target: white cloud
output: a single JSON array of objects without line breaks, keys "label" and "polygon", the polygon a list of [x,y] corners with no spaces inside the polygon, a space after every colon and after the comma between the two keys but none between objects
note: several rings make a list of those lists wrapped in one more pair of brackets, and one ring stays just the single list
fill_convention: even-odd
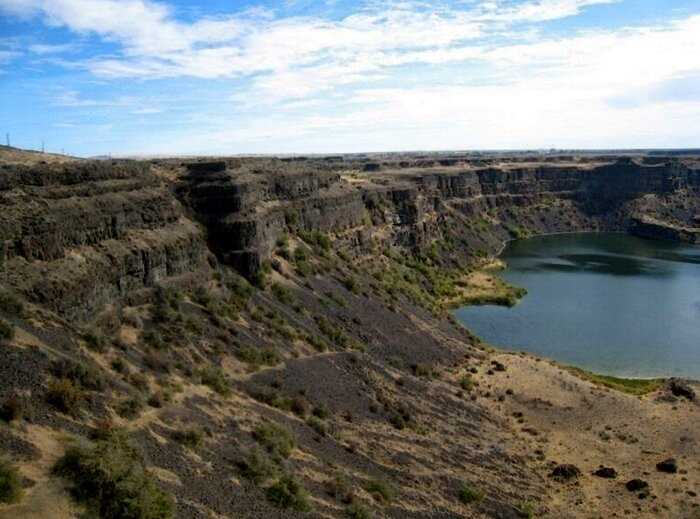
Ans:
[{"label": "white cloud", "polygon": [[77,46],[73,44],[33,44],[28,47],[29,51],[35,54],[41,55],[58,54],[69,52],[76,50]]},{"label": "white cloud", "polygon": [[[160,145],[175,151],[249,151],[266,146],[268,151],[296,151],[370,149],[591,146],[607,143],[609,147],[657,145],[674,140],[690,143],[697,135],[700,101],[689,94],[678,103],[670,90],[659,95],[663,85],[677,85],[684,78],[700,77],[700,14],[650,26],[591,31],[553,38],[538,30],[541,22],[575,16],[585,8],[618,0],[591,0],[465,1],[458,7],[429,3],[377,1],[344,18],[332,21],[315,17],[277,18],[267,10],[182,22],[165,3],[137,0],[0,0],[0,10],[24,16],[40,16],[45,23],[66,27],[79,34],[92,34],[117,44],[119,51],[107,56],[96,54],[78,64],[103,78],[245,78],[236,84],[236,94],[225,94],[218,112],[193,121],[183,142],[171,137]],[[145,115],[167,108],[126,98],[109,101],[82,98],[77,91],[66,91],[55,102],[65,107],[124,106],[130,115]],[[445,75],[432,76],[432,65],[440,65]],[[392,88],[370,88],[374,85],[393,84]],[[255,107],[269,115],[255,116]],[[685,81],[686,89],[698,84]],[[236,116],[235,132],[230,129]]]},{"label": "white cloud", "polygon": [[77,90],[68,90],[62,92],[53,98],[53,104],[57,106],[78,108],[81,107],[124,107],[133,106],[137,101],[132,97],[126,96],[122,96],[114,98],[104,99],[99,99],[83,98]]},{"label": "white cloud", "polygon": [[165,3],[142,0],[0,0],[0,10],[23,15],[41,15],[47,24],[66,27],[75,32],[96,34],[121,46],[122,55],[108,58],[96,57],[85,65],[94,73],[110,77],[165,77],[188,76],[207,78],[244,76],[265,72],[279,73],[278,84],[282,78],[324,60],[327,69],[349,67],[359,73],[358,66],[364,62],[366,71],[403,62],[459,59],[473,54],[474,50],[464,47],[464,42],[503,30],[511,23],[536,22],[574,15],[587,6],[613,2],[618,0],[533,0],[514,6],[501,6],[499,2],[483,3],[468,9],[456,9],[412,2],[379,2],[339,21],[331,21],[310,17],[274,19],[268,11],[249,12],[213,19],[204,18],[191,23],[179,22]]},{"label": "white cloud", "polygon": [[20,53],[13,51],[0,50],[0,64],[3,64],[9,62],[14,59],[21,55],[20,54]]}]

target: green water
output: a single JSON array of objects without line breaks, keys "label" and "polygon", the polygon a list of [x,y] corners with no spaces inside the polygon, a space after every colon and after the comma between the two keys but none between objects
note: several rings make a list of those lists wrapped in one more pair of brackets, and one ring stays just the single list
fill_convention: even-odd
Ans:
[{"label": "green water", "polygon": [[493,306],[465,307],[456,311],[456,317],[467,327],[487,342],[508,349],[526,351],[604,374],[629,377],[681,376],[700,379],[700,247],[666,242],[645,240],[622,234],[595,234],[587,233],[544,236],[510,242],[502,254],[509,267],[500,275],[511,284],[527,288],[529,293],[517,306],[510,308]]}]

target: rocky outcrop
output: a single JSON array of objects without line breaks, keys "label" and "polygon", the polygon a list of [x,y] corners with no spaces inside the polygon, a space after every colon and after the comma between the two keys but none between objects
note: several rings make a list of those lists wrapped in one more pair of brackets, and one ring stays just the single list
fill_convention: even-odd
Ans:
[{"label": "rocky outcrop", "polygon": [[643,238],[690,243],[700,243],[700,228],[694,228],[684,227],[660,221],[656,219],[646,216],[640,216],[631,218],[631,224],[629,229],[630,233]]},{"label": "rocky outcrop", "polygon": [[182,207],[145,163],[133,162],[108,162],[82,161],[62,164],[40,164],[33,166],[5,166],[0,175],[0,204],[3,208],[3,217],[0,221],[0,239],[5,282],[26,295],[29,299],[70,318],[87,319],[106,304],[133,296],[138,290],[167,282],[179,276],[194,273],[206,266],[206,244],[202,231],[184,217]]},{"label": "rocky outcrop", "polygon": [[675,217],[685,218],[678,207],[697,212],[697,197],[687,195],[698,187],[698,171],[675,159],[603,159],[563,157],[545,161],[506,159],[499,161],[454,156],[443,159],[420,159],[360,163],[349,157],[340,162],[351,176],[344,177],[341,170],[329,168],[328,161],[283,162],[259,164],[193,163],[186,166],[176,193],[208,230],[210,244],[220,259],[247,274],[254,273],[269,257],[277,239],[293,230],[317,230],[334,235],[339,244],[345,243],[354,255],[372,252],[373,246],[394,245],[424,254],[434,243],[448,239],[462,244],[465,257],[477,252],[495,253],[503,240],[518,234],[592,230],[624,230],[637,225],[632,214],[665,214],[672,208]]},{"label": "rocky outcrop", "polygon": [[498,252],[504,239],[539,233],[594,230],[626,230],[645,237],[698,242],[698,232],[693,223],[700,210],[697,193],[700,188],[700,175],[695,162],[673,158],[628,158],[563,157],[535,160],[531,157],[476,157],[453,155],[442,157],[401,156],[369,161],[358,157],[173,161],[77,161],[59,164],[5,165],[0,171],[0,202],[5,216],[0,222],[0,260],[10,265],[8,282],[32,298],[68,316],[87,317],[100,305],[115,298],[127,299],[140,290],[206,269],[207,252],[251,277],[269,260],[278,240],[289,232],[318,231],[332,235],[335,246],[354,256],[370,255],[380,247],[395,246],[413,253],[438,255],[444,260],[461,262]]}]

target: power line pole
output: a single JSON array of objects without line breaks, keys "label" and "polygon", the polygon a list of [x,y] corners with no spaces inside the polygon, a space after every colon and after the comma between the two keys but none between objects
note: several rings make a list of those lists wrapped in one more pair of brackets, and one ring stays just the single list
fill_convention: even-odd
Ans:
[{"label": "power line pole", "polygon": [[43,139],[41,142],[41,152],[44,153],[45,151],[45,144]]},{"label": "power line pole", "polygon": [[10,134],[8,133],[6,133],[6,142],[8,147],[10,147]]}]

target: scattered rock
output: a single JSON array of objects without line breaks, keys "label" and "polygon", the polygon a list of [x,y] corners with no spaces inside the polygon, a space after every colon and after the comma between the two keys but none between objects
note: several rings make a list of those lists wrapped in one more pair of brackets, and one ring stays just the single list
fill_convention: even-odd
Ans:
[{"label": "scattered rock", "polygon": [[658,471],[666,473],[674,474],[678,472],[678,468],[677,461],[671,458],[658,463],[657,463],[656,467]]},{"label": "scattered rock", "polygon": [[506,366],[500,362],[495,360],[490,363],[495,371],[502,372],[506,371]]},{"label": "scattered rock", "polygon": [[596,470],[593,474],[598,477],[608,479],[613,479],[617,477],[617,473],[615,469],[610,467],[601,467]]},{"label": "scattered rock", "polygon": [[691,401],[694,401],[696,396],[695,392],[688,382],[675,378],[673,378],[668,381],[668,388],[674,396],[681,397],[685,398]]},{"label": "scattered rock", "polygon": [[643,480],[639,479],[632,479],[626,483],[626,487],[628,491],[632,492],[636,492],[644,490],[648,488],[649,486],[647,482]]},{"label": "scattered rock", "polygon": [[563,464],[555,467],[549,476],[559,481],[568,481],[573,479],[577,479],[581,474],[580,469],[574,465],[570,464]]}]

